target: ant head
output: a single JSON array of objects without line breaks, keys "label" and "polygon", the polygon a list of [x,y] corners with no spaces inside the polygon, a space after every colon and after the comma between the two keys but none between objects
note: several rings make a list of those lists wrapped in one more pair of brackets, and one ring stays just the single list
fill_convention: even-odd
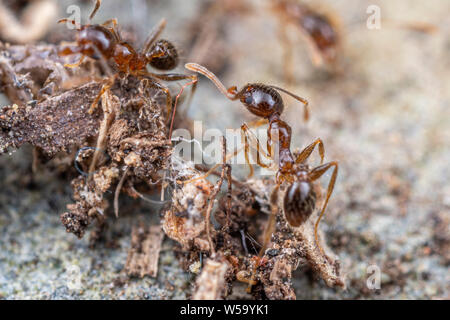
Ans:
[{"label": "ant head", "polygon": [[151,66],[157,69],[162,70],[170,70],[175,68],[178,64],[179,59],[178,57],[178,53],[174,45],[170,42],[162,39],[155,42],[149,51],[145,56]]},{"label": "ant head", "polygon": [[236,94],[236,98],[238,98],[247,108],[251,112],[256,115],[260,117],[268,118],[275,113],[281,114],[284,108],[283,101],[279,93],[275,89],[270,86],[258,83],[253,84],[247,84]]},{"label": "ant head", "polygon": [[307,220],[314,210],[316,202],[316,193],[315,193],[311,182],[307,180],[297,180],[290,185],[286,191],[283,202],[285,215],[286,219],[291,226],[297,227],[303,224]]}]

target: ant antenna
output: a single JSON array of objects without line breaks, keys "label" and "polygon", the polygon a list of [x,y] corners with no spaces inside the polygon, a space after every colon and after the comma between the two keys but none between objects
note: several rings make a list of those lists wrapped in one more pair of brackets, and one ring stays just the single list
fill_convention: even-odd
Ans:
[{"label": "ant antenna", "polygon": [[89,17],[89,20],[92,20],[96,14],[98,10],[99,9],[101,4],[101,0],[96,0],[96,3],[94,8],[92,12]]},{"label": "ant antenna", "polygon": [[308,108],[309,102],[305,99],[290,92],[282,88],[276,86],[270,85],[272,88],[283,92],[289,95],[295,99],[303,103],[304,107],[304,119],[307,120],[309,119],[309,110]]},{"label": "ant antenna", "polygon": [[188,63],[184,65],[186,69],[199,73],[210,79],[222,93],[224,95],[229,99],[231,100],[235,100],[237,95],[230,92],[229,92],[219,79],[210,71],[206,68],[196,63]]},{"label": "ant antenna", "polygon": [[62,23],[66,23],[68,22],[75,26],[76,29],[79,30],[80,30],[81,26],[77,24],[75,20],[66,18],[62,19],[61,19],[57,21],[58,24]]}]

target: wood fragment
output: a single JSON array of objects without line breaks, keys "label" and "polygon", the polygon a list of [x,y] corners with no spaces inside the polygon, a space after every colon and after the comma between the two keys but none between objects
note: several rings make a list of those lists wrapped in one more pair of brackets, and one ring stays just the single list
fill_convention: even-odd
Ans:
[{"label": "wood fragment", "polygon": [[145,276],[156,277],[158,270],[158,261],[164,234],[160,225],[154,225],[147,228],[142,226],[133,227],[131,237],[131,247],[129,251],[125,267],[126,273],[130,276],[136,276],[143,277]]},{"label": "wood fragment", "polygon": [[29,105],[16,105],[3,107],[0,112],[0,154],[6,152],[9,147],[14,148],[18,148],[25,143],[29,143],[43,150],[49,157],[59,152],[68,152],[71,147],[75,147],[83,145],[87,139],[96,135],[98,131],[101,113],[89,114],[82,108],[94,99],[101,85],[94,82],[92,82],[77,88],[63,93],[45,100],[36,104],[33,108]]},{"label": "wood fragment", "polygon": [[225,276],[228,268],[228,264],[225,260],[219,259],[216,260],[212,259],[208,259],[206,262],[200,275],[197,279],[196,284],[197,288],[192,298],[194,300],[215,300],[222,299],[225,292]]}]

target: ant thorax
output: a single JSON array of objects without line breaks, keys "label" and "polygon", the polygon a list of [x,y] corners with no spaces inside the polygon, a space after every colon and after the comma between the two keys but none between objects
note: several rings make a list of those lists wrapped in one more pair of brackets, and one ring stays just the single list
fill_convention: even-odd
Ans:
[{"label": "ant thorax", "polygon": [[113,57],[120,71],[127,73],[127,72],[140,70],[144,69],[147,63],[146,59],[135,51],[132,46],[127,43],[123,42],[116,45],[114,51],[114,55]]}]

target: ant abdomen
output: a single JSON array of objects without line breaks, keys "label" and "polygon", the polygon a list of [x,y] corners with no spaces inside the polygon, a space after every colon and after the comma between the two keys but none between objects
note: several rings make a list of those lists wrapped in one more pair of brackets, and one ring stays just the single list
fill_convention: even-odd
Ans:
[{"label": "ant abdomen", "polygon": [[280,115],[283,111],[284,108],[283,101],[280,94],[273,88],[269,86],[259,83],[255,83],[253,84],[248,84],[243,87],[240,92],[237,93],[236,96],[245,106],[250,112],[260,117],[267,118],[276,113]]},{"label": "ant abdomen", "polygon": [[146,56],[148,60],[150,65],[154,68],[161,70],[169,70],[173,69],[178,65],[179,59],[178,53],[174,45],[170,42],[166,40],[162,39],[155,42]]},{"label": "ant abdomen", "polygon": [[315,208],[316,202],[316,194],[312,187],[311,183],[307,181],[296,181],[290,185],[287,190],[284,197],[284,210],[286,219],[291,226],[297,227],[303,224],[310,216],[313,212]]}]

